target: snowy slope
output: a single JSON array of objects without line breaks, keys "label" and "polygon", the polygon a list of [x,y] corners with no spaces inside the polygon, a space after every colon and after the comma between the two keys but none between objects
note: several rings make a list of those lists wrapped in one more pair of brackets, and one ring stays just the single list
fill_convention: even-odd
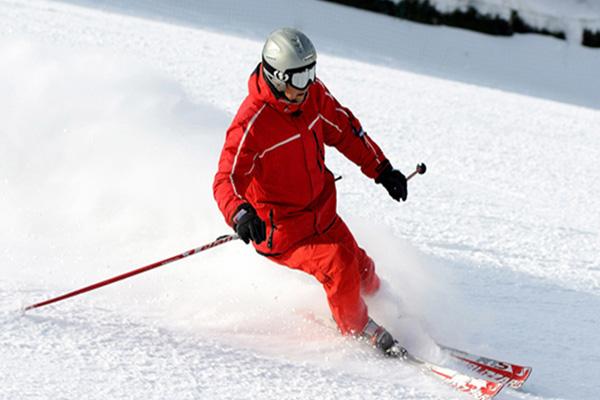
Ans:
[{"label": "snowy slope", "polygon": [[[446,27],[427,27],[331,4],[319,4],[318,9],[308,5],[314,1],[266,0],[261,2],[247,1],[231,3],[218,0],[203,0],[200,6],[193,0],[175,0],[168,2],[137,0],[65,0],[69,3],[82,4],[104,11],[112,11],[190,27],[201,27],[212,32],[229,32],[238,37],[252,40],[259,47],[265,36],[280,24],[287,24],[309,30],[319,37],[321,51],[333,55],[443,78],[600,109],[600,82],[597,78],[600,55],[597,50],[570,45],[565,41],[528,34],[518,38],[494,38]],[[200,51],[197,42],[180,43],[175,47],[163,47],[163,40],[115,41],[116,32],[106,32],[100,37],[91,20],[91,25],[78,39],[87,43],[105,42],[109,36],[118,48],[138,54],[147,46],[161,46],[161,54],[175,57],[183,51]],[[235,77],[229,77],[228,82],[218,81],[218,85],[209,84],[210,88],[226,88],[234,91],[245,78],[245,65],[235,65]],[[188,64],[173,64],[170,57],[156,57],[153,61],[170,70],[176,69],[186,74],[198,74],[198,69]],[[18,31],[36,29],[27,18],[13,22],[21,26]],[[224,61],[221,49],[204,55]],[[244,49],[244,56],[255,60],[255,51]],[[205,96],[212,100],[219,94],[206,93]],[[50,34],[58,37],[65,35],[59,31]],[[206,41],[211,43],[215,38],[206,35]],[[229,107],[237,109],[238,102],[234,101]],[[322,15],[327,23],[320,20],[316,15]]]},{"label": "snowy slope", "polygon": [[[535,367],[526,394],[507,391],[499,399],[595,399],[600,367],[598,332],[600,302],[599,217],[600,187],[596,164],[600,157],[598,51],[569,47],[550,38],[525,37],[506,40],[452,29],[423,26],[319,2],[136,1],[62,2],[1,0],[0,9],[0,205],[2,256],[0,271],[0,398],[225,398],[307,398],[455,399],[463,398],[405,367],[373,357],[369,350],[336,335],[327,323],[328,313],[322,291],[310,278],[273,265],[240,243],[233,243],[91,294],[20,316],[19,307],[192,248],[228,231],[213,202],[210,185],[226,127],[245,93],[245,80],[257,61],[265,34],[281,24],[304,28],[320,50],[319,73],[338,98],[352,109],[395,164],[407,172],[419,161],[428,162],[429,173],[411,183],[408,203],[398,205],[332,150],[327,155],[330,167],[345,178],[338,184],[340,211],[374,259],[386,284],[382,294],[368,302],[372,313],[415,351],[439,360],[430,338]],[[532,60],[542,60],[550,67],[540,71]]]}]

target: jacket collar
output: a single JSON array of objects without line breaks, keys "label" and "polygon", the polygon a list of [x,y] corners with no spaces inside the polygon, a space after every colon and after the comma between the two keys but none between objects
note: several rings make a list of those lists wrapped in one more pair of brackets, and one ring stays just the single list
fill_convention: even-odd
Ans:
[{"label": "jacket collar", "polygon": [[301,111],[306,103],[311,91],[309,90],[303,102],[299,104],[289,102],[285,97],[277,97],[264,76],[262,64],[259,64],[249,78],[248,85],[249,95],[254,99],[266,103],[280,112],[290,114]]}]

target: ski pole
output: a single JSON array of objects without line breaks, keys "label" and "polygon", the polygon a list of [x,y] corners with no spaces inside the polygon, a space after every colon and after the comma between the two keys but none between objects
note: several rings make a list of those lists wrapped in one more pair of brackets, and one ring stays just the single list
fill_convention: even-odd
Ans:
[{"label": "ski pole", "polygon": [[409,175],[408,175],[406,179],[407,181],[411,179],[413,177],[418,174],[422,175],[423,174],[426,172],[426,165],[423,163],[421,163],[417,165],[415,171],[414,171]]},{"label": "ski pole", "polygon": [[24,307],[23,311],[41,307],[47,305],[81,294],[88,292],[130,277],[165,265],[184,258],[204,251],[239,238],[237,235],[223,235],[212,242],[197,248],[192,249],[172,257],[154,263],[128,272],[102,281],[82,288],[48,300]]}]

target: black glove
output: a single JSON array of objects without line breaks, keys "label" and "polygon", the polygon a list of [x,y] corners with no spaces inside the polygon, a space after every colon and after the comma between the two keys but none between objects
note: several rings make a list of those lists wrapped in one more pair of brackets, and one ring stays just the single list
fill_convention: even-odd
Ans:
[{"label": "black glove", "polygon": [[252,240],[258,245],[266,239],[266,227],[265,222],[258,217],[254,208],[249,203],[244,203],[238,207],[233,219],[234,229],[240,238],[247,244]]},{"label": "black glove", "polygon": [[388,192],[391,197],[397,201],[401,200],[406,201],[407,195],[407,182],[406,178],[400,171],[395,169],[390,165],[384,170],[380,174],[376,179],[375,182],[383,185]]}]

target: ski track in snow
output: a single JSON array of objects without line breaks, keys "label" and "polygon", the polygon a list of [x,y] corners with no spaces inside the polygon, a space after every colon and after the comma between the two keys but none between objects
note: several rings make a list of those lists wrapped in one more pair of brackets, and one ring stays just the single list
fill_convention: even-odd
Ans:
[{"label": "ski track in snow", "polygon": [[[0,279],[1,398],[316,398],[447,399],[459,396],[402,366],[395,367],[391,383],[386,363],[298,317],[305,312],[328,317],[320,289],[308,278],[277,269],[240,246],[238,252],[221,249],[93,295],[20,317],[17,303],[27,304],[121,272],[208,241],[226,229],[210,195],[210,183],[226,125],[245,94],[247,76],[257,62],[264,36],[276,26],[262,21],[265,14],[279,15],[292,2],[259,2],[238,26],[232,3],[207,2],[207,12],[189,2],[96,2],[95,8],[82,8],[60,2],[0,0],[0,89],[9,94],[0,104],[11,112],[0,125],[1,152],[0,216],[6,225]],[[523,91],[556,100],[563,86],[551,74],[565,73],[565,102],[591,105],[599,92],[584,71],[600,69],[600,55],[589,50],[557,49],[552,39],[519,37],[509,41],[455,30],[425,27],[318,2],[305,2],[302,11],[280,22],[306,28],[314,41],[330,51],[319,52],[319,74],[340,101],[350,107],[396,165],[406,172],[418,161],[428,162],[429,172],[411,183],[408,203],[397,205],[331,149],[327,156],[331,170],[345,177],[338,185],[340,212],[351,221],[360,243],[374,256],[382,275],[432,336],[448,344],[535,367],[525,393],[505,391],[498,399],[594,399],[600,370],[597,312],[600,308],[599,209],[600,182],[595,171],[600,154],[599,111],[510,92],[520,83]],[[339,14],[372,32],[401,30],[417,45],[387,49],[374,45],[370,55],[360,54],[364,41],[336,46],[326,26],[309,18],[310,13],[322,13],[337,27]],[[399,336],[427,354],[427,340],[408,333],[416,323],[397,320],[398,308],[378,299],[369,301],[373,313]],[[526,64],[536,54],[560,60],[549,71],[493,69],[492,46],[516,54],[516,63]],[[400,240],[409,242],[421,252],[420,261],[409,260],[406,243],[401,251],[389,251]],[[466,43],[467,53],[453,53],[456,43]],[[443,54],[446,62],[431,63],[433,54]],[[377,64],[364,62],[371,55]]]}]

